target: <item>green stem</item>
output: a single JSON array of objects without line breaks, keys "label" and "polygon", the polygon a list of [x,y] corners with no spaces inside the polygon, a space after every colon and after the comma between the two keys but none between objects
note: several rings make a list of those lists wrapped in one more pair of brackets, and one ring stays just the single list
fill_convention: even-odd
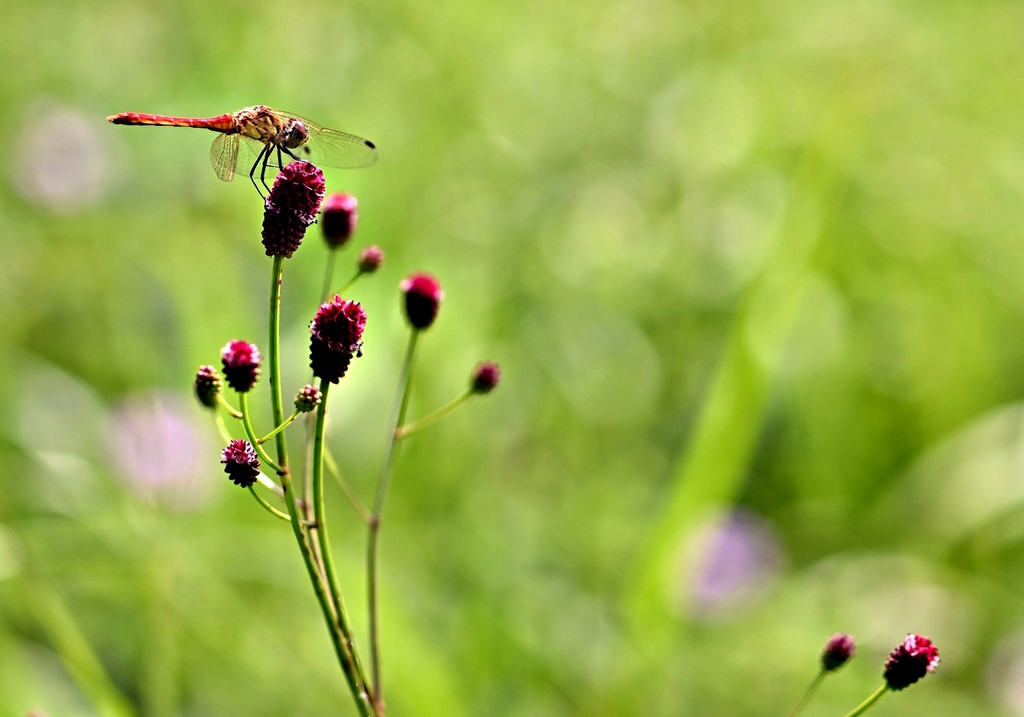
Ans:
[{"label": "green stem", "polygon": [[297,409],[282,423],[279,425],[272,431],[266,435],[258,439],[257,443],[262,444],[282,431],[289,425],[296,420],[300,413]]},{"label": "green stem", "polygon": [[347,643],[360,678],[365,684],[366,678],[353,641],[353,635],[338,583],[330,547],[325,512],[325,505],[323,489],[323,461],[325,444],[324,437],[325,432],[328,394],[331,384],[326,380],[321,380],[320,385],[322,399],[317,409],[314,433],[312,472],[312,496],[316,533],[324,568],[331,594],[333,595],[335,611],[341,631]]},{"label": "green stem", "polygon": [[371,662],[373,675],[373,686],[379,705],[383,705],[379,643],[379,618],[377,588],[378,541],[383,507],[392,468],[398,450],[397,430],[404,422],[409,400],[413,361],[419,330],[412,328],[400,375],[398,397],[396,404],[392,428],[389,434],[386,455],[376,493],[369,528],[367,556],[368,602],[370,633]]},{"label": "green stem", "polygon": [[327,301],[330,290],[330,286],[332,282],[338,253],[338,248],[330,245],[325,268],[325,273],[320,301],[321,304]]},{"label": "green stem", "polygon": [[846,717],[857,717],[865,712],[880,699],[889,689],[887,684],[884,684],[855,709],[846,715]]},{"label": "green stem", "polygon": [[218,411],[213,413],[215,423],[222,438],[226,445],[231,442],[232,438],[225,425],[222,417]]},{"label": "green stem", "polygon": [[[276,435],[279,461],[285,469],[281,475],[282,486],[294,534],[329,631],[335,651],[361,717],[373,717],[377,710],[371,705],[377,702],[368,692],[365,681],[360,678],[353,655],[338,626],[332,603],[316,564],[311,546],[306,539],[290,473],[286,470],[287,464],[287,447],[283,432]],[[281,285],[283,274],[283,259],[276,256],[274,260],[270,310],[270,339],[268,361],[275,423],[280,424],[283,420],[283,407],[279,388],[280,382],[280,311]]]},{"label": "green stem", "polygon": [[224,394],[218,394],[217,399],[218,404],[225,409],[232,418],[241,419],[242,415],[240,411],[231,406],[223,395]]},{"label": "green stem", "polygon": [[290,522],[291,519],[289,515],[275,508],[271,505],[261,496],[257,493],[254,486],[249,486],[249,490],[255,499],[269,512],[276,517]]},{"label": "green stem", "polygon": [[426,416],[418,420],[402,426],[396,430],[396,438],[402,439],[433,425],[442,420],[451,414],[464,404],[470,397],[474,395],[472,389],[465,393],[441,408]]},{"label": "green stem", "polygon": [[371,513],[342,475],[334,458],[330,450],[325,443],[324,450],[324,457],[326,466],[354,509],[367,524],[371,523],[372,517]]},{"label": "green stem", "polygon": [[359,279],[363,276],[364,272],[357,270],[357,271],[350,280],[343,285],[336,293],[339,295],[344,296],[345,293],[354,286]]},{"label": "green stem", "polygon": [[254,449],[262,462],[280,475],[286,474],[287,470],[272,459],[261,446],[252,426],[251,419],[248,408],[248,392],[243,392],[238,394],[242,415],[242,422],[247,436]]},{"label": "green stem", "polygon": [[822,669],[815,678],[794,707],[790,712],[788,717],[796,717],[799,713],[806,705],[815,693],[827,674],[826,670]]}]

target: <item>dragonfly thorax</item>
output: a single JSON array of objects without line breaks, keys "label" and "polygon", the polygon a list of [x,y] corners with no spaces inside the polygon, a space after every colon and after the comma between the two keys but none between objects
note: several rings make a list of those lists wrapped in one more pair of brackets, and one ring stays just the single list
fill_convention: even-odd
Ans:
[{"label": "dragonfly thorax", "polygon": [[297,119],[290,119],[282,129],[279,135],[279,142],[284,148],[293,149],[300,147],[309,139],[309,132],[304,122]]}]

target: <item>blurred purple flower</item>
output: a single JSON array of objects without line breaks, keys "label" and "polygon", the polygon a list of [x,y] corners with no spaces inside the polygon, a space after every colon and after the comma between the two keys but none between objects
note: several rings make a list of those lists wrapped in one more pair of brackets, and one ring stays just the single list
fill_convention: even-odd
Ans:
[{"label": "blurred purple flower", "polygon": [[129,397],[113,412],[109,432],[109,445],[112,464],[125,486],[139,498],[177,510],[196,510],[206,504],[210,496],[210,462],[214,454],[203,434],[197,430],[192,418],[194,414],[178,396],[153,392]]},{"label": "blurred purple flower", "polygon": [[774,530],[766,520],[748,511],[737,510],[720,520],[696,540],[696,549],[690,574],[689,596],[695,615],[703,617],[715,617],[734,613],[762,598],[779,572],[782,561],[782,552]]},{"label": "blurred purple flower", "polygon": [[26,120],[16,125],[24,130],[18,138],[17,161],[13,162],[12,180],[19,195],[26,200],[60,213],[69,213],[97,203],[105,194],[110,185],[112,163],[109,148],[99,129],[103,123],[80,111],[41,101],[30,106],[26,112]]}]

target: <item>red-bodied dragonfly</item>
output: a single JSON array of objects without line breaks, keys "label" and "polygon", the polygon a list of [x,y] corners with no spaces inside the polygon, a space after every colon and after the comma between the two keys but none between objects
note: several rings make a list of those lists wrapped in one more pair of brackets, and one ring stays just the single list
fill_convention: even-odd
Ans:
[{"label": "red-bodied dragonfly", "polygon": [[217,176],[224,181],[232,181],[240,157],[254,160],[249,171],[250,179],[259,192],[254,175],[259,167],[261,184],[269,191],[266,181],[267,168],[279,169],[292,160],[302,160],[337,168],[355,168],[369,166],[377,160],[377,149],[372,142],[356,136],[324,127],[296,115],[257,105],[232,113],[206,118],[190,118],[128,112],[109,116],[107,120],[115,124],[169,126],[204,128],[220,133],[211,146],[210,159]]}]

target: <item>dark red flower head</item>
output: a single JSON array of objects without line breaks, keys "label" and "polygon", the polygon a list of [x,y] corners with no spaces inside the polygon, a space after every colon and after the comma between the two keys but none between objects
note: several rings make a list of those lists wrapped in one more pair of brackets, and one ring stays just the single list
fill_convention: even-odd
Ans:
[{"label": "dark red flower head", "polygon": [[404,295],[406,312],[409,321],[417,329],[425,329],[432,325],[437,315],[440,303],[443,298],[443,291],[440,284],[432,275],[425,273],[414,273],[401,282],[400,288]]},{"label": "dark red flower head", "polygon": [[903,642],[892,651],[884,666],[884,678],[889,688],[895,691],[901,690],[923,678],[928,673],[934,671],[939,662],[939,650],[927,637],[910,633]]},{"label": "dark red flower head", "polygon": [[325,185],[322,170],[307,162],[295,161],[281,169],[266,200],[262,237],[267,256],[291,257],[301,243],[308,226],[314,222],[324,194]]},{"label": "dark red flower head", "polygon": [[199,368],[196,374],[194,385],[196,395],[201,404],[209,408],[215,408],[217,403],[217,399],[222,390],[222,381],[220,375],[213,366],[205,365]]},{"label": "dark red flower head", "polygon": [[221,351],[223,372],[229,386],[236,391],[244,393],[250,390],[255,384],[260,374],[261,356],[256,346],[243,340],[235,340],[228,343]]},{"label": "dark red flower head", "polygon": [[310,412],[316,409],[322,400],[322,395],[321,391],[318,387],[311,385],[307,385],[298,392],[295,401],[295,406],[298,411],[302,413]]},{"label": "dark red flower head", "polygon": [[384,254],[380,248],[374,244],[361,251],[357,265],[360,272],[365,273],[372,273],[378,271],[384,260]]},{"label": "dark red flower head", "polygon": [[474,371],[471,378],[471,389],[473,393],[484,394],[488,393],[496,387],[500,381],[501,373],[498,364],[491,362],[482,362]]},{"label": "dark red flower head", "polygon": [[347,301],[336,295],[332,301],[321,305],[311,325],[310,360],[314,375],[336,384],[345,374],[353,356],[361,356],[361,339],[365,327],[366,317],[362,307],[357,302]]},{"label": "dark red flower head", "polygon": [[260,465],[257,454],[253,447],[248,441],[240,440],[232,440],[222,452],[222,459],[221,463],[225,465],[224,471],[235,484],[245,488],[252,486],[259,475]]},{"label": "dark red flower head", "polygon": [[849,634],[839,633],[830,638],[825,646],[821,656],[822,666],[825,671],[835,671],[853,657],[855,650],[855,643],[853,639]]},{"label": "dark red flower head", "polygon": [[347,243],[355,231],[358,219],[357,206],[358,202],[354,196],[343,193],[336,193],[329,196],[323,203],[321,220],[320,224],[326,242],[333,247],[340,247]]}]

